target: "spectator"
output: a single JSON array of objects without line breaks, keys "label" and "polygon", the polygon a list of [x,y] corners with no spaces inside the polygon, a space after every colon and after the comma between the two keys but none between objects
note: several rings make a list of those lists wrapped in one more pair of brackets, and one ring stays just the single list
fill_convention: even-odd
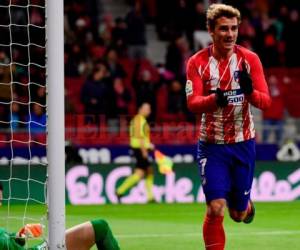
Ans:
[{"label": "spectator", "polygon": [[150,70],[149,69],[145,69],[141,70],[142,64],[141,66],[141,62],[138,62],[135,66],[135,67],[133,75],[133,86],[135,91],[136,101],[136,106],[138,107],[143,104],[142,103],[146,102],[150,104],[152,108],[152,110],[151,114],[149,118],[152,122],[153,121],[156,114],[155,112],[156,110],[156,91],[158,86],[154,80]]},{"label": "spectator", "polygon": [[211,44],[211,39],[207,31],[206,30],[206,22],[205,7],[203,2],[197,2],[194,7],[193,11],[191,15],[191,25],[192,29],[191,31],[192,35],[191,39],[189,39],[191,49],[194,51],[199,49],[200,45],[202,49],[204,47],[206,47],[210,42]]},{"label": "spectator", "polygon": [[78,65],[70,58],[70,54],[67,47],[65,49],[64,57],[65,73],[66,76],[74,77],[79,76]]},{"label": "spectator", "polygon": [[114,27],[114,21],[112,17],[111,13],[107,13],[102,17],[102,21],[99,28],[99,32],[102,44],[107,47],[111,45],[112,43],[112,31]]},{"label": "spectator", "polygon": [[133,8],[127,15],[125,21],[126,19],[127,27],[127,37],[128,49],[129,57],[133,59],[141,59],[146,57],[146,30],[145,19],[142,13],[142,5],[141,1],[136,1]]},{"label": "spectator", "polygon": [[175,6],[174,17],[172,18],[174,23],[174,32],[181,33],[179,34],[184,34],[187,39],[191,44],[193,41],[193,30],[194,32],[192,21],[192,12],[190,9],[186,0],[176,0]]},{"label": "spectator", "polygon": [[[9,59],[4,51],[0,51],[0,100],[1,104],[0,113],[0,117],[1,121],[5,121],[8,119],[9,107],[8,103],[11,101],[11,86],[9,83],[12,81],[11,76],[11,67],[9,64]],[[1,122],[1,126],[7,126],[2,124]],[[13,73],[15,71],[13,66]]]},{"label": "spectator", "polygon": [[114,116],[116,117],[120,115],[124,115],[128,114],[128,107],[132,98],[130,93],[129,91],[124,85],[122,78],[115,78],[113,83],[114,95],[113,93],[114,107]]},{"label": "spectator", "polygon": [[108,66],[103,62],[99,62],[95,67],[92,74],[86,81],[82,87],[81,92],[81,100],[84,105],[84,112],[87,114],[97,115],[98,114],[103,114],[108,115],[110,112],[110,102],[113,101],[111,97],[111,81],[109,76]]},{"label": "spectator", "polygon": [[127,33],[127,25],[124,19],[120,17],[117,17],[115,21],[115,26],[112,31],[112,34],[113,44],[116,48],[119,54],[123,56],[125,55],[125,51],[127,50],[127,43],[126,39]]},{"label": "spectator", "polygon": [[172,81],[169,88],[167,105],[168,107],[168,113],[180,115],[184,114],[187,110],[186,105],[186,101],[185,92],[182,85],[178,80],[173,80],[175,81]]},{"label": "spectator", "polygon": [[239,28],[239,39],[238,39],[240,42],[241,43],[246,40],[250,42],[251,46],[252,45],[254,38],[255,40],[256,32],[253,26],[250,21],[249,17],[247,16],[243,16]]},{"label": "spectator", "polygon": [[286,65],[289,67],[293,67],[300,66],[300,62],[299,59],[300,55],[300,51],[298,47],[300,43],[300,37],[295,35],[295,31],[299,30],[300,29],[300,25],[299,14],[298,10],[295,9],[290,12],[290,17],[288,22],[284,29],[284,34],[283,34],[286,45],[286,51],[285,55],[286,59]]},{"label": "spectator", "polygon": [[275,25],[274,27],[274,21],[272,18],[271,19],[267,13],[264,13],[261,18],[262,22],[263,33],[262,36],[262,47],[263,49],[261,59],[262,57],[262,62],[265,66],[266,67],[271,67],[278,66],[279,62],[279,56],[277,36],[278,31],[277,30]]},{"label": "spectator", "polygon": [[20,107],[18,103],[16,102],[12,102],[11,107],[11,113],[10,118],[11,124],[11,128],[13,131],[17,131],[20,127],[21,124],[20,123],[21,118],[20,111]]},{"label": "spectator", "polygon": [[82,46],[83,46],[87,36],[88,35],[91,21],[89,17],[85,15],[83,15],[78,17],[75,23],[75,34],[77,42]]},{"label": "spectator", "polygon": [[30,133],[45,133],[46,131],[46,115],[43,109],[39,104],[33,103],[33,105],[32,109],[30,113],[27,117],[28,127],[28,131],[29,129]]},{"label": "spectator", "polygon": [[66,48],[65,61],[66,75],[69,76],[78,76],[80,75],[80,71],[79,66],[86,56],[83,51],[80,45],[76,43],[75,43],[70,46],[71,47],[67,46]]},{"label": "spectator", "polygon": [[275,26],[272,25],[265,33],[264,36],[264,58],[263,62],[266,67],[272,67],[279,66],[279,59],[278,42],[276,38],[277,34],[277,30],[276,30]]},{"label": "spectator", "polygon": [[189,46],[187,41],[184,36],[180,35],[179,35],[172,41],[168,47],[167,51],[166,60],[166,69],[170,70],[178,79],[183,80],[185,76],[185,64],[187,59],[190,55]]},{"label": "spectator", "polygon": [[[41,86],[33,84],[31,84],[30,87],[30,94],[31,102],[35,102],[41,105],[45,106],[46,104],[46,88],[45,86]],[[27,87],[22,90],[25,92]],[[18,92],[20,92],[19,94],[21,97],[21,91]]]},{"label": "spectator", "polygon": [[171,33],[173,32],[168,25],[170,21],[170,15],[166,15],[166,13],[172,13],[172,7],[174,6],[173,2],[175,1],[171,0],[165,0],[163,1],[156,1],[156,8],[157,12],[156,21],[156,30],[158,34],[159,39],[163,40],[167,40],[170,39],[170,31]]},{"label": "spectator", "polygon": [[46,87],[39,86],[37,89],[36,94],[36,102],[42,105],[46,105]]},{"label": "spectator", "polygon": [[159,88],[157,96],[157,107],[156,120],[160,122],[163,121],[186,121],[188,114],[186,106],[186,99],[184,90],[182,84],[176,79],[171,81],[168,85],[164,84]]},{"label": "spectator", "polygon": [[115,24],[114,23],[113,17],[111,13],[105,13],[102,18],[102,20],[100,24],[100,25],[99,29],[101,34],[103,31],[107,31],[107,32],[111,33],[113,29]]},{"label": "spectator", "polygon": [[206,32],[206,17],[205,12],[206,14],[204,3],[199,1],[200,2],[196,2],[193,13],[192,19],[192,23],[194,30],[205,30]]},{"label": "spectator", "polygon": [[113,48],[109,48],[106,53],[106,59],[108,64],[111,77],[113,78],[117,77],[122,78],[126,77],[126,73],[123,67],[118,61],[118,55],[117,50]]}]

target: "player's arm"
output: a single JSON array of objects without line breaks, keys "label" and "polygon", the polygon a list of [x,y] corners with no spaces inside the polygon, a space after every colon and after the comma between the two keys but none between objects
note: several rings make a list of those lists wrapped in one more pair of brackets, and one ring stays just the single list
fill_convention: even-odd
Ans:
[{"label": "player's arm", "polygon": [[207,96],[204,96],[203,85],[202,79],[201,78],[195,65],[193,58],[190,58],[187,65],[187,80],[185,88],[186,92],[187,100],[187,105],[190,111],[197,113],[213,112],[217,109],[216,96],[216,94],[211,94]]},{"label": "player's arm", "polygon": [[271,104],[271,99],[269,93],[268,87],[265,79],[262,65],[260,61],[260,60],[256,54],[251,55],[251,62],[250,60],[251,66],[250,77],[251,77],[253,88],[251,94],[246,95],[247,100],[254,106],[260,109],[264,109],[268,108]]}]

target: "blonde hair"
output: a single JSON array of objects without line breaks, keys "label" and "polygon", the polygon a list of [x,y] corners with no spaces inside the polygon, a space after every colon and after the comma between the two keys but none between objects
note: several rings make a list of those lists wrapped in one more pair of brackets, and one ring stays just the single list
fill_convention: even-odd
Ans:
[{"label": "blonde hair", "polygon": [[238,9],[231,6],[232,5],[220,4],[211,4],[207,10],[206,19],[207,17],[207,29],[211,29],[212,30],[215,28],[216,20],[221,17],[233,18],[236,17],[238,21],[238,24],[240,24],[241,19],[241,15],[239,10]]}]

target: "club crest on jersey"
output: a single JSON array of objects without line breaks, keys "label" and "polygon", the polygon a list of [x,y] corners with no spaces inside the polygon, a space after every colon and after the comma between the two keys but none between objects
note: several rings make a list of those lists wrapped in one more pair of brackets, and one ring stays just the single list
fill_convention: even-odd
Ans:
[{"label": "club crest on jersey", "polygon": [[185,87],[186,96],[192,95],[193,93],[193,84],[191,80],[187,80]]},{"label": "club crest on jersey", "polygon": [[235,82],[238,82],[239,78],[240,72],[239,70],[235,71],[234,70],[233,77]]}]

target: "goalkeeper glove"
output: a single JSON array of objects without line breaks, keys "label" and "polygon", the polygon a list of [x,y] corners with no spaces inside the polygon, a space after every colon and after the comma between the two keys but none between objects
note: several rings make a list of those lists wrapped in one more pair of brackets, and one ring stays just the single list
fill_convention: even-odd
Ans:
[{"label": "goalkeeper glove", "polygon": [[37,223],[38,224],[27,224],[20,229],[18,233],[18,236],[24,238],[36,238],[41,236],[43,232],[43,227],[42,225]]},{"label": "goalkeeper glove", "polygon": [[243,62],[242,65],[242,71],[239,71],[239,84],[242,91],[245,95],[251,95],[253,91],[253,86],[251,77],[247,70],[245,62]]},{"label": "goalkeeper glove", "polygon": [[224,91],[223,91],[219,88],[218,88],[214,91],[216,95],[216,102],[219,107],[226,107],[228,104],[228,100],[226,96],[224,95]]}]

